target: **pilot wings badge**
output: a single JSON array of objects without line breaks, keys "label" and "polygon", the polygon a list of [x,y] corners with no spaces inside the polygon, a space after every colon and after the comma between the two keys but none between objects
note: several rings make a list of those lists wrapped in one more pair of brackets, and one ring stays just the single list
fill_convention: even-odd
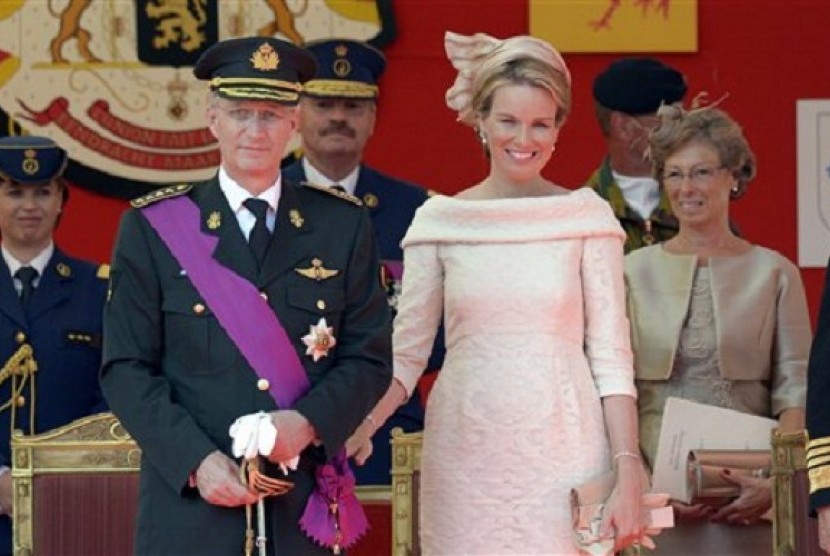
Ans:
[{"label": "pilot wings badge", "polygon": [[304,268],[295,268],[295,271],[302,276],[319,281],[331,278],[338,275],[340,272],[339,270],[327,269],[323,266],[321,259],[315,257],[311,262],[312,267]]}]

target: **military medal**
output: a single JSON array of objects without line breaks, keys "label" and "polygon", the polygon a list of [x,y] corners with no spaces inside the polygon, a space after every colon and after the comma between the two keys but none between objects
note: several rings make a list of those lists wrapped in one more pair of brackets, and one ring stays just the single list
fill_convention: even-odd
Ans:
[{"label": "military medal", "polygon": [[333,334],[333,327],[328,327],[327,323],[325,318],[321,318],[316,325],[310,325],[308,334],[302,337],[303,343],[307,346],[306,355],[310,355],[315,363],[323,357],[327,356],[330,349],[336,345],[336,340]]}]

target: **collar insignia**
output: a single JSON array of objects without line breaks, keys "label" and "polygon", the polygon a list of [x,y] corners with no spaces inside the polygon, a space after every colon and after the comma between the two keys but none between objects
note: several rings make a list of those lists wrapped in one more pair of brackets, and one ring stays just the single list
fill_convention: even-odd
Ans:
[{"label": "collar insignia", "polygon": [[213,230],[218,229],[221,225],[221,213],[217,211],[210,212],[210,214],[206,222],[208,229]]},{"label": "collar insignia", "polygon": [[304,220],[300,212],[294,208],[289,211],[289,219],[292,224],[297,228],[301,228],[304,224]]},{"label": "collar insignia", "polygon": [[366,193],[363,197],[363,203],[369,208],[373,208],[378,207],[379,201],[377,196],[371,193]]},{"label": "collar insignia", "polygon": [[71,275],[71,271],[70,267],[63,263],[58,263],[56,266],[56,271],[62,278],[67,278]]}]

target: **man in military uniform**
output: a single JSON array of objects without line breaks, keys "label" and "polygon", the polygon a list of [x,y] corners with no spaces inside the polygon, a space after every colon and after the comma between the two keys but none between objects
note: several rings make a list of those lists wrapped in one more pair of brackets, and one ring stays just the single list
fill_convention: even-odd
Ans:
[{"label": "man in military uniform", "polygon": [[809,358],[808,373],[806,417],[807,431],[810,439],[807,452],[807,462],[810,487],[810,506],[818,515],[819,543],[824,552],[830,553],[830,456],[830,399],[830,262],[828,262],[821,304],[816,331]]},{"label": "man in military uniform", "polygon": [[[330,39],[307,44],[306,49],[314,55],[318,63],[317,74],[305,87],[301,98],[300,129],[303,156],[285,168],[283,174],[286,178],[301,182],[306,181],[330,187],[336,186],[361,199],[370,212],[385,273],[387,291],[393,311],[399,293],[403,254],[400,245],[417,209],[428,198],[428,192],[422,188],[386,175],[361,163],[364,149],[374,130],[379,92],[378,81],[386,67],[385,57],[380,51],[362,42],[343,39]],[[423,403],[416,392],[374,436],[372,457],[362,466],[355,467],[358,484],[389,484],[391,460],[390,431],[397,426],[408,432],[422,430],[424,415]],[[443,330],[440,330],[427,368],[430,372],[439,369],[443,360]]]},{"label": "man in military uniform", "polygon": [[0,234],[2,238],[2,256],[0,260],[0,360],[3,364],[0,382],[0,464],[0,554],[12,554],[11,523],[12,506],[10,437],[12,429],[20,429],[28,434],[43,432],[106,409],[98,379],[101,356],[102,317],[108,268],[70,257],[55,245],[53,235],[68,197],[68,189],[62,178],[68,155],[50,139],[30,136],[0,138]]},{"label": "man in military uniform", "polygon": [[669,104],[681,101],[687,90],[685,79],[679,71],[651,58],[624,58],[613,63],[596,77],[593,86],[596,116],[606,143],[607,153],[600,166],[585,183],[608,201],[626,233],[625,253],[643,246],[669,239],[678,232],[678,222],[671,212],[669,200],[657,181],[652,177],[650,161],[644,156],[648,145],[648,133],[657,123],[656,111],[662,103]]},{"label": "man in military uniform", "polygon": [[[278,39],[254,37],[221,41],[208,49],[193,68],[197,78],[210,81],[207,122],[219,145],[221,164],[216,177],[204,183],[171,186],[134,201],[122,220],[114,254],[109,298],[104,315],[106,334],[101,382],[112,408],[142,449],[140,500],[136,537],[138,555],[236,554],[253,547],[253,531],[245,532],[246,505],[256,504],[263,527],[247,522],[269,554],[328,554],[351,543],[361,528],[355,517],[352,484],[341,446],[386,390],[391,380],[390,314],[380,282],[378,259],[368,212],[355,197],[325,188],[299,185],[280,175],[279,160],[297,124],[298,92],[315,71],[314,58],[304,50]],[[286,491],[285,481],[294,486],[282,495],[265,497],[257,504],[260,492]]]}]

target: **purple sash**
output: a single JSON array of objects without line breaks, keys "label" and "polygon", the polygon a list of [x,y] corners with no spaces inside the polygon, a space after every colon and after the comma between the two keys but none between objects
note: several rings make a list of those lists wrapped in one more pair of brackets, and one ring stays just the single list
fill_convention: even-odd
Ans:
[{"label": "purple sash", "polygon": [[[188,196],[180,196],[145,206],[142,212],[181,266],[220,324],[257,374],[270,382],[269,392],[280,409],[287,409],[311,387],[303,365],[290,339],[275,314],[254,285],[214,259],[212,255],[218,241],[217,237],[201,233],[199,208]],[[341,547],[348,548],[368,530],[368,522],[361,506],[354,493],[354,477],[348,465],[345,451],[341,450],[331,461],[316,470],[316,488],[310,497],[300,523],[301,528],[313,540],[336,551]]]}]

